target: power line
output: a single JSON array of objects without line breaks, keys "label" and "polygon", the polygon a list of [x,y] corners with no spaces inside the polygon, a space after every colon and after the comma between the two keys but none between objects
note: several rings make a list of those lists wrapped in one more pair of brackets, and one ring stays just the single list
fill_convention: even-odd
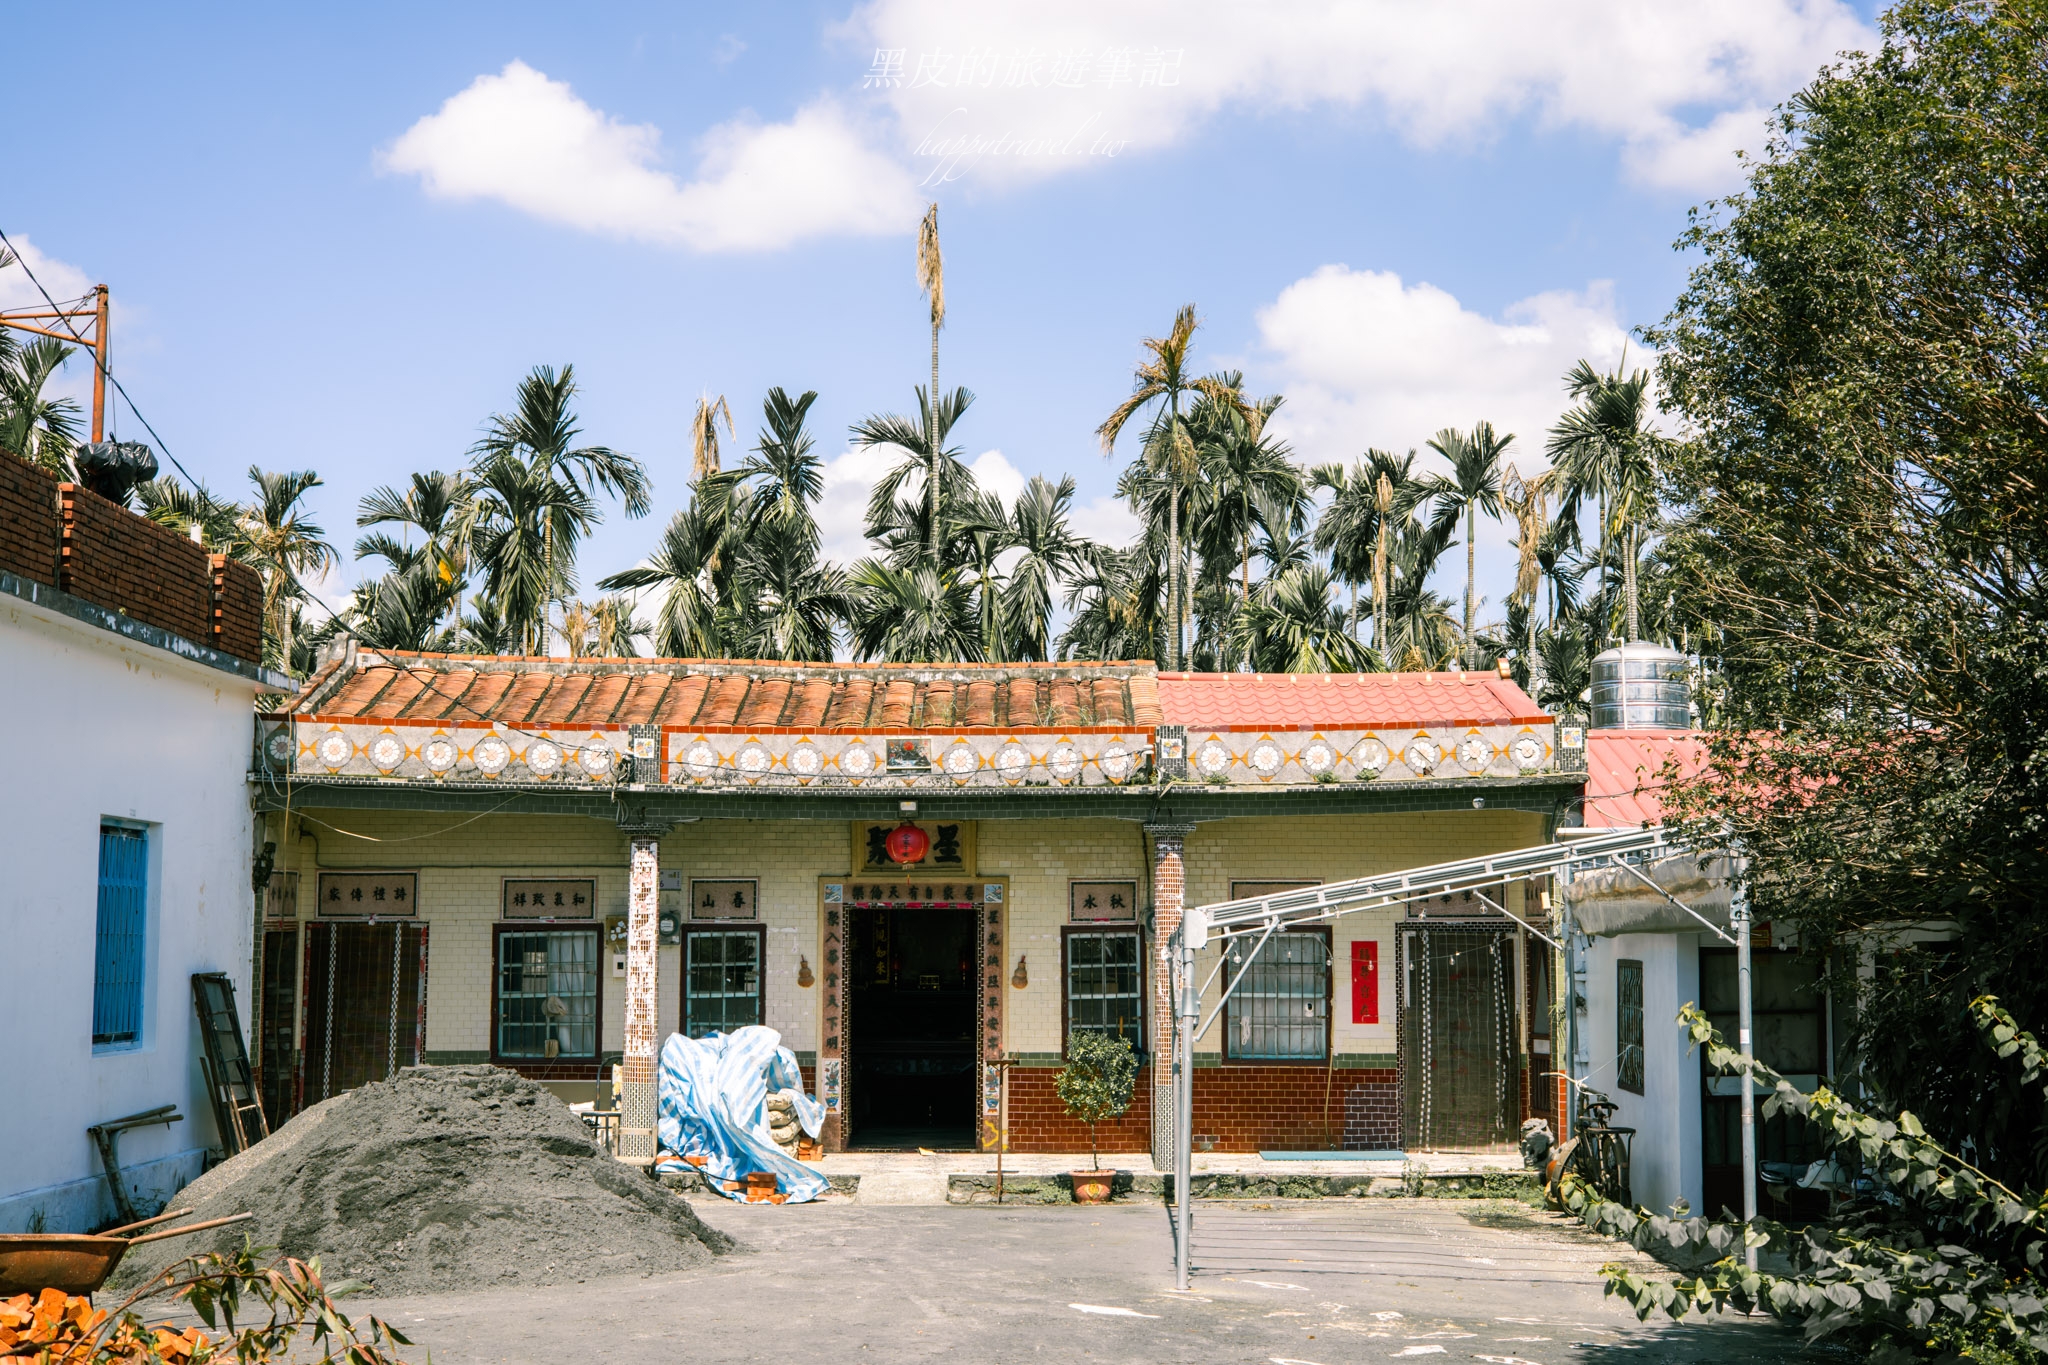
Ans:
[{"label": "power line", "polygon": [[[136,405],[119,381],[102,361],[97,352],[92,351],[93,362],[106,381],[111,383],[121,398],[126,401],[132,413],[157,443],[156,447],[196,489],[201,483],[178,460]],[[34,274],[25,257],[13,247],[4,230],[0,230],[0,244],[21,268],[53,311],[63,311]]]}]

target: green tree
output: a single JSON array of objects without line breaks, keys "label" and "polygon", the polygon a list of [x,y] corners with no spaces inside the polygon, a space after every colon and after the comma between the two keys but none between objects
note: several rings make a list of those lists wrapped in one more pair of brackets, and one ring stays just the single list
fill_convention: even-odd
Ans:
[{"label": "green tree", "polygon": [[1076,1027],[1070,1034],[1067,1043],[1067,1062],[1055,1075],[1055,1091],[1070,1116],[1089,1125],[1092,1169],[1101,1170],[1097,1125],[1121,1117],[1128,1109],[1134,1094],[1137,1059],[1127,1038]]},{"label": "green tree", "polygon": [[1656,460],[1663,440],[1652,428],[1653,402],[1648,371],[1600,375],[1583,359],[1565,377],[1574,404],[1552,429],[1545,449],[1563,479],[1560,518],[1576,522],[1581,504],[1590,497],[1597,500],[1600,529],[1600,558],[1604,585],[1611,540],[1618,539],[1623,565],[1622,626],[1626,640],[1641,639],[1636,563],[1646,530],[1654,523],[1658,508]]},{"label": "green tree", "polygon": [[764,401],[764,425],[752,454],[737,472],[753,491],[752,508],[757,519],[778,521],[815,545],[820,536],[812,508],[823,493],[823,463],[815,453],[815,441],[806,429],[807,414],[819,395],[811,390],[792,400],[780,386],[769,389]]},{"label": "green tree", "polygon": [[871,557],[855,565],[849,580],[853,600],[850,621],[854,648],[859,658],[894,662],[978,662],[983,659],[975,599],[971,585],[955,574],[943,574],[931,565],[901,566]]},{"label": "green tree", "polygon": [[1353,631],[1357,632],[1356,588],[1367,585],[1373,606],[1375,647],[1385,649],[1387,630],[1386,613],[1391,542],[1400,524],[1422,496],[1414,478],[1414,451],[1401,458],[1374,447],[1349,468],[1331,462],[1311,470],[1311,485],[1331,491],[1332,499],[1315,523],[1315,550],[1328,556],[1335,577],[1353,588]]},{"label": "green tree", "polygon": [[[1910,1108],[1949,1151],[1968,1140],[1982,1169],[2011,1184],[2048,1185],[2048,1145],[2040,1141],[2041,1102],[2008,1071],[1975,1061],[1965,1005],[1996,994],[2025,1029],[2040,1032],[2048,1003],[2048,501],[2039,494],[2048,441],[2048,279],[2039,245],[2048,239],[2048,14],[2040,3],[1906,2],[1882,16],[1882,47],[1826,70],[1781,111],[1775,140],[1752,166],[1745,189],[1700,218],[1681,241],[1699,257],[1673,312],[1645,337],[1660,353],[1660,383],[1688,438],[1661,453],[1670,505],[1664,547],[1686,628],[1713,638],[1727,727],[1711,736],[1709,771],[1671,793],[1683,817],[1740,842],[1753,909],[1815,952],[1877,967],[1831,974],[1867,1084],[1890,1105]],[[1906,925],[1951,924],[1953,943],[1937,953],[1913,947]]]},{"label": "green tree", "polygon": [[1446,427],[1427,443],[1451,464],[1450,475],[1432,474],[1423,478],[1421,490],[1432,504],[1432,526],[1441,529],[1454,529],[1462,517],[1467,563],[1462,632],[1468,646],[1473,642],[1476,580],[1476,520],[1480,512],[1497,519],[1501,514],[1501,458],[1514,435],[1498,436],[1489,422],[1479,421],[1469,435]]},{"label": "green tree", "polygon": [[1085,570],[1091,545],[1073,533],[1069,524],[1076,485],[1071,476],[1064,476],[1055,484],[1034,474],[1009,512],[1010,529],[1007,548],[1016,552],[1003,585],[1003,609],[1011,659],[1044,660],[1051,658],[1054,584],[1076,580]]},{"label": "green tree", "polygon": [[1058,659],[1121,661],[1159,658],[1165,626],[1163,538],[1146,529],[1133,546],[1122,548],[1097,545],[1084,546],[1079,567],[1068,583],[1064,601],[1072,614],[1056,645]]},{"label": "green tree", "polygon": [[521,382],[513,413],[493,415],[474,451],[475,546],[489,591],[520,636],[523,653],[546,653],[550,606],[575,592],[577,545],[600,521],[599,492],[620,498],[630,518],[647,514],[650,485],[640,462],[605,446],[576,444],[581,432],[572,404],[577,391],[573,367],[540,366]]},{"label": "green tree", "polygon": [[76,401],[43,393],[50,379],[69,357],[73,349],[51,338],[40,338],[22,345],[8,331],[0,328],[0,448],[44,470],[67,478],[72,476],[70,461],[81,434],[82,413]]},{"label": "green tree", "polygon": [[651,630],[658,655],[674,658],[714,658],[727,656],[730,622],[725,615],[725,575],[737,537],[728,509],[736,478],[727,473],[701,480],[694,486],[691,504],[674,515],[645,563],[600,580],[599,587],[608,592],[660,589],[663,595]]},{"label": "green tree", "polygon": [[1270,436],[1265,427],[1284,400],[1278,394],[1250,402],[1242,397],[1242,375],[1234,371],[1209,376],[1215,388],[1198,396],[1187,421],[1196,444],[1200,478],[1204,488],[1202,524],[1195,535],[1205,558],[1234,558],[1239,573],[1239,604],[1249,603],[1252,593],[1251,565],[1254,536],[1263,523],[1261,507],[1289,506],[1298,515],[1308,504],[1301,474],[1285,443]]},{"label": "green tree", "polygon": [[1110,413],[1096,431],[1106,455],[1113,452],[1116,439],[1131,419],[1146,408],[1158,405],[1144,438],[1142,458],[1153,469],[1164,471],[1168,488],[1167,509],[1167,668],[1184,667],[1183,648],[1186,608],[1186,577],[1182,546],[1180,493],[1195,481],[1199,466],[1197,447],[1182,410],[1192,394],[1206,392],[1227,403],[1228,396],[1218,392],[1219,384],[1194,377],[1189,362],[1193,335],[1199,324],[1193,303],[1180,307],[1166,336],[1141,341],[1148,356],[1135,370],[1132,393]]},{"label": "green tree", "polygon": [[313,471],[271,472],[252,465],[248,472],[257,496],[241,515],[240,538],[247,547],[247,561],[253,564],[262,578],[266,660],[282,667],[293,657],[292,633],[294,618],[287,609],[288,602],[305,597],[304,578],[323,575],[340,564],[340,556],[324,538],[324,529],[310,518],[301,503],[304,495],[324,482]]},{"label": "green tree", "polygon": [[1346,607],[1336,600],[1334,579],[1324,566],[1301,563],[1264,582],[1238,615],[1234,643],[1255,671],[1264,673],[1380,671],[1382,662],[1348,630]]},{"label": "green tree", "polygon": [[[974,401],[974,394],[963,387],[941,397],[934,408],[921,386],[916,392],[918,415],[915,419],[898,414],[871,414],[850,428],[854,443],[863,449],[890,445],[903,452],[903,458],[872,488],[867,516],[867,534],[882,544],[885,554],[899,567],[921,562],[943,574],[947,571],[946,528],[958,505],[972,502],[977,493],[974,478],[961,459],[960,447],[947,445],[958,422]],[[905,488],[919,484],[919,497],[905,497]]]}]

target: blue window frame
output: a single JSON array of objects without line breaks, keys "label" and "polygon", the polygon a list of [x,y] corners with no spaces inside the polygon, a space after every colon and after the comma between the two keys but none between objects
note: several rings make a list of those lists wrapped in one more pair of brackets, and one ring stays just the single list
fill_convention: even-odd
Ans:
[{"label": "blue window frame", "polygon": [[92,1041],[95,1047],[130,1047],[141,1040],[147,904],[147,833],[141,829],[103,823],[100,832],[100,843],[93,1004]]}]

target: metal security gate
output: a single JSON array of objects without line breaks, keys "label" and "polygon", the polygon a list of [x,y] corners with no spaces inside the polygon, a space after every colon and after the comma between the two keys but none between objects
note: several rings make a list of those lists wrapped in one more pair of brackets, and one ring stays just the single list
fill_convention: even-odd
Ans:
[{"label": "metal security gate", "polygon": [[370,1082],[389,1078],[400,1067],[420,1064],[424,1053],[428,926],[414,923],[315,922],[305,924],[304,1017],[300,1080],[301,1105],[310,1105]]},{"label": "metal security gate", "polygon": [[1403,1082],[1402,1137],[1407,1150],[1489,1147],[1510,1143],[1520,1096],[1513,1023],[1514,925],[1433,924],[1402,927],[1401,1057]]}]

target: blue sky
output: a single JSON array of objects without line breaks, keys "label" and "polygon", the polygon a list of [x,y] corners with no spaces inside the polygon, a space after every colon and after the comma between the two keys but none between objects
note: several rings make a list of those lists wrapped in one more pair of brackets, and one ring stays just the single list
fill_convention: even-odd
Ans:
[{"label": "blue sky", "polygon": [[[452,467],[532,365],[575,363],[587,436],[641,456],[655,473],[655,515],[632,523],[613,510],[582,556],[586,583],[637,560],[686,491],[688,416],[699,394],[726,395],[750,445],[766,387],[820,390],[813,428],[834,464],[824,517],[831,549],[851,554],[866,483],[886,456],[847,454],[846,425],[866,412],[907,409],[928,364],[928,333],[912,270],[913,229],[927,199],[940,202],[949,307],[941,379],[979,394],[959,436],[998,488],[1034,473],[1076,476],[1086,529],[1109,538],[1128,526],[1091,431],[1127,390],[1140,339],[1195,301],[1200,364],[1243,368],[1256,391],[1288,394],[1282,427],[1304,461],[1353,458],[1368,444],[1405,449],[1483,416],[1514,432],[1524,469],[1540,464],[1541,430],[1563,404],[1555,378],[1580,355],[1611,365],[1627,331],[1665,313],[1688,264],[1671,250],[1690,206],[1740,183],[1734,148],[1757,145],[1764,115],[1835,52],[1871,42],[1869,8],[1820,0],[1653,6],[1636,3],[1127,3],[1052,0],[1027,6],[879,0],[860,5],[544,7],[359,5],[327,16],[305,8],[22,10],[10,20],[14,108],[66,112],[10,121],[11,185],[0,223],[60,294],[104,279],[115,297],[114,368],[179,462],[218,489],[241,492],[248,464],[319,470],[314,506],[336,543],[349,544],[358,497],[415,469]],[[1482,532],[1482,564],[1504,573],[1506,532]],[[31,301],[16,269],[0,274],[0,308]]]}]

